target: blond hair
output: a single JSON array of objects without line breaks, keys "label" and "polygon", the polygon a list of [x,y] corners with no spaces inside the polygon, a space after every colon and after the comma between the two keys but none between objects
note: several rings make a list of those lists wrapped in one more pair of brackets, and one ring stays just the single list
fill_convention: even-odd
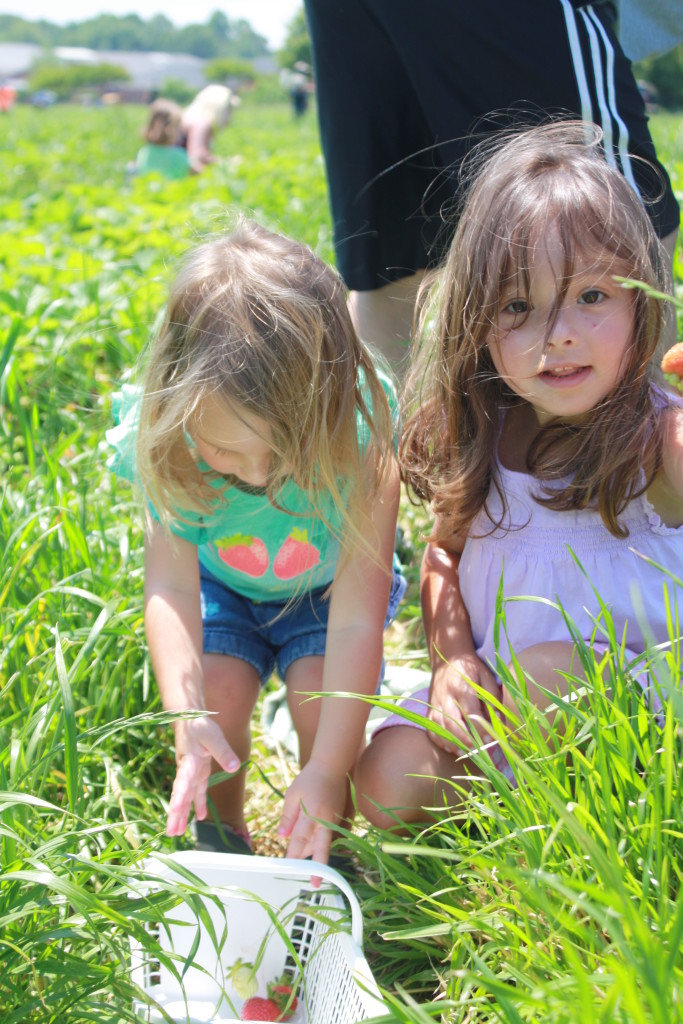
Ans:
[{"label": "blond hair", "polygon": [[[148,355],[136,455],[139,473],[149,498],[163,523],[182,517],[182,511],[209,514],[217,498],[216,475],[200,472],[188,432],[203,400],[209,395],[269,425],[273,452],[266,487],[268,498],[277,506],[283,479],[291,479],[309,496],[313,510],[331,526],[323,510],[330,499],[343,527],[337,533],[347,545],[370,542],[359,535],[360,514],[369,496],[380,487],[394,449],[390,406],[370,357],[351,324],[342,281],[310,248],[246,221],[228,235],[203,243],[186,256],[171,288],[164,320]],[[364,431],[374,451],[368,460]],[[358,416],[366,425],[359,441]]]},{"label": "blond hair", "polygon": [[147,123],[143,131],[144,140],[151,144],[163,146],[171,146],[175,144],[179,133],[182,113],[180,106],[170,99],[159,98],[150,105]]},{"label": "blond hair", "polygon": [[216,128],[224,127],[229,122],[233,107],[239,105],[240,101],[238,96],[227,86],[216,83],[212,83],[203,88],[194,98],[185,110],[184,117],[191,121],[194,117],[205,118]]},{"label": "blond hair", "polygon": [[[577,259],[592,260],[603,271],[647,284],[661,293],[670,289],[665,254],[637,194],[617,170],[606,163],[599,128],[579,122],[556,122],[509,135],[481,147],[467,171],[472,176],[447,259],[424,309],[421,334],[407,390],[410,415],[403,435],[400,452],[403,475],[413,494],[430,503],[441,524],[439,539],[465,531],[484,506],[492,484],[499,491],[494,470],[502,411],[520,401],[497,374],[487,346],[495,331],[504,283],[516,277],[528,291],[532,253],[539,235],[552,226],[559,232],[565,255],[553,311],[556,317],[566,295]],[[612,535],[626,535],[618,519],[629,501],[649,485],[662,462],[662,436],[652,386],[655,353],[664,318],[663,301],[641,289],[632,290],[634,327],[621,377],[614,388],[579,426],[553,420],[539,432],[527,456],[527,469],[540,481],[536,500],[556,510],[597,508]]]}]

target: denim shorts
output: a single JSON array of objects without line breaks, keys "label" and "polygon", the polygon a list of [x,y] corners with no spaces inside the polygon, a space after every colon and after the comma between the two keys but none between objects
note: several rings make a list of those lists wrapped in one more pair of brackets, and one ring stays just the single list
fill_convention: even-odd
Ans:
[{"label": "denim shorts", "polygon": [[[255,602],[235,592],[216,579],[205,567],[201,566],[201,604],[204,652],[236,657],[253,666],[259,674],[262,684],[269,680],[275,666],[281,679],[285,680],[287,670],[295,660],[309,656],[324,656],[330,599],[325,597],[328,588],[324,587],[308,592],[292,601]],[[401,573],[394,569],[386,618],[385,627],[393,620],[407,584]],[[380,680],[385,672],[383,662]]]}]

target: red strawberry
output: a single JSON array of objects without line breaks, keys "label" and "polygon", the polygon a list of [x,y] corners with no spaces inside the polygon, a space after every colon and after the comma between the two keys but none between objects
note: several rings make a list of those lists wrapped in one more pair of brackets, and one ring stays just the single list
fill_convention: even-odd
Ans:
[{"label": "red strawberry", "polygon": [[244,1002],[241,1009],[240,1018],[243,1021],[278,1021],[282,1020],[280,1008],[273,1000],[258,996],[254,996]]},{"label": "red strawberry", "polygon": [[232,568],[247,575],[257,578],[263,576],[267,569],[269,561],[267,549],[262,540],[249,536],[238,534],[228,538],[223,538],[217,542],[218,554],[222,561]]},{"label": "red strawberry", "polygon": [[268,985],[268,996],[278,1007],[280,1011],[282,1020],[287,1020],[293,1014],[296,1009],[298,1001],[297,997],[295,993],[296,987],[292,982],[291,977],[285,972],[280,979]]},{"label": "red strawberry", "polygon": [[308,542],[308,532],[304,529],[294,528],[289,535],[275,557],[273,564],[274,575],[280,580],[289,580],[313,568],[320,560],[320,553],[318,549]]},{"label": "red strawberry", "polygon": [[662,371],[666,373],[672,373],[677,375],[683,377],[683,342],[679,342],[671,347],[664,355],[662,359],[661,366]]}]

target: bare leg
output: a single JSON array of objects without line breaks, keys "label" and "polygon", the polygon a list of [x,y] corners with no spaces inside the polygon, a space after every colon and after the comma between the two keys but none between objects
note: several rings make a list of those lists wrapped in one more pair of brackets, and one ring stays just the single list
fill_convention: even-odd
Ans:
[{"label": "bare leg", "polygon": [[358,809],[368,821],[381,828],[401,831],[397,820],[407,823],[425,822],[436,819],[447,810],[455,810],[462,802],[462,789],[468,789],[468,777],[477,772],[469,759],[454,756],[435,746],[425,730],[407,726],[398,726],[382,730],[373,739],[359,759],[354,776]]},{"label": "bare leg", "polygon": [[[304,766],[310,758],[318,726],[322,699],[336,700],[342,698],[309,698],[306,694],[322,692],[323,657],[312,656],[298,659],[290,665],[286,678],[288,705],[293,724],[299,740],[300,766]],[[353,817],[354,812],[349,788],[345,810],[345,817],[348,823]],[[359,752],[359,756],[365,745],[364,737]]]},{"label": "bare leg", "polygon": [[[551,702],[543,690],[549,690],[563,697],[569,692],[570,684],[564,675],[569,675],[579,680],[585,678],[578,654],[572,644],[560,642],[548,642],[532,646],[524,650],[518,659],[526,677],[528,695],[531,702],[539,708],[546,709]],[[519,717],[521,717],[509,692],[503,690],[503,703]]]},{"label": "bare leg", "polygon": [[293,724],[299,740],[299,757],[300,767],[304,766],[310,758],[320,716],[321,698],[310,698],[308,694],[322,692],[323,659],[321,656],[311,656],[298,659],[292,663],[287,671],[286,680],[288,705]]},{"label": "bare leg", "polygon": [[423,270],[373,291],[351,292],[349,296],[349,307],[353,323],[360,337],[383,355],[400,383],[405,375],[410,361],[410,350],[416,297],[425,271]]},{"label": "bare leg", "polygon": [[[251,718],[260,690],[260,677],[251,665],[237,658],[214,654],[206,654],[203,659],[207,710],[217,712],[217,720],[226,738],[241,761],[245,761],[249,756],[251,745]],[[215,807],[219,820],[239,832],[247,832],[244,812],[246,772],[242,770],[236,777],[217,784],[210,789],[209,796]],[[215,764],[212,771],[221,770]]]},{"label": "bare leg", "polygon": [[[409,726],[397,726],[380,731],[362,755],[357,766],[354,778],[359,809],[370,822],[382,828],[396,828],[396,817],[405,823],[431,821],[446,809],[456,810],[462,801],[462,790],[467,789],[467,776],[476,775],[478,770],[468,758],[447,753],[433,744],[427,731]],[[531,701],[544,710],[550,702],[542,687],[565,697],[570,685],[561,673],[566,673],[579,679],[583,677],[580,661],[572,644],[559,642],[551,642],[530,647],[519,655],[519,661],[527,677],[528,694]],[[503,690],[503,702],[517,717],[521,717],[510,694]]]}]

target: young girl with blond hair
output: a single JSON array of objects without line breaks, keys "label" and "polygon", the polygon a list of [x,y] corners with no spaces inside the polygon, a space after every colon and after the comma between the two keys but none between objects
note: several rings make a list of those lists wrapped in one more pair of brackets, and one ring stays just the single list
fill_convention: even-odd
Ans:
[{"label": "young girl with blond hair", "polygon": [[125,465],[131,457],[150,509],[145,546],[145,625],[152,662],[165,709],[209,712],[207,716],[179,719],[175,724],[177,772],[168,813],[168,835],[183,834],[193,804],[199,820],[207,816],[207,786],[212,764],[232,776],[210,790],[222,837],[234,850],[248,847],[243,766],[250,754],[250,721],[261,687],[276,666],[287,687],[289,708],[298,737],[302,769],[286,794],[279,832],[289,838],[288,855],[327,859],[332,832],[319,823],[335,823],[345,811],[348,779],[364,737],[368,705],[356,699],[309,699],[310,694],[334,691],[375,694],[382,668],[383,628],[393,615],[406,583],[392,566],[399,488],[393,440],[393,391],[351,326],[342,281],[307,247],[248,222],[190,252],[172,286],[165,317],[148,356],[142,399],[130,394],[120,425],[109,435]]},{"label": "young girl with blond hair", "polygon": [[[671,642],[663,586],[673,606],[677,587],[657,566],[679,572],[683,556],[683,411],[680,400],[658,382],[658,341],[667,311],[661,293],[670,290],[666,258],[637,193],[604,159],[598,128],[564,121],[515,134],[490,147],[472,179],[436,293],[437,313],[427,306],[426,328],[412,373],[412,403],[401,445],[402,474],[416,496],[429,502],[436,520],[423,559],[421,586],[424,625],[431,658],[431,686],[409,703],[451,734],[452,741],[393,715],[360,759],[356,782],[366,816],[382,825],[429,818],[428,808],[458,804],[453,774],[460,783],[471,767],[463,753],[487,738],[487,692],[512,711],[513,701],[499,679],[499,667],[516,655],[536,704],[549,705],[548,691],[566,695],[569,675],[581,677],[581,665],[559,602],[590,649],[609,656],[598,594],[611,614],[617,636],[625,641],[624,660],[641,686],[651,691],[646,654],[648,628],[658,645]],[[496,598],[502,585],[506,626],[497,637]],[[642,281],[659,294],[627,286]],[[636,609],[646,608],[647,627]]]}]

